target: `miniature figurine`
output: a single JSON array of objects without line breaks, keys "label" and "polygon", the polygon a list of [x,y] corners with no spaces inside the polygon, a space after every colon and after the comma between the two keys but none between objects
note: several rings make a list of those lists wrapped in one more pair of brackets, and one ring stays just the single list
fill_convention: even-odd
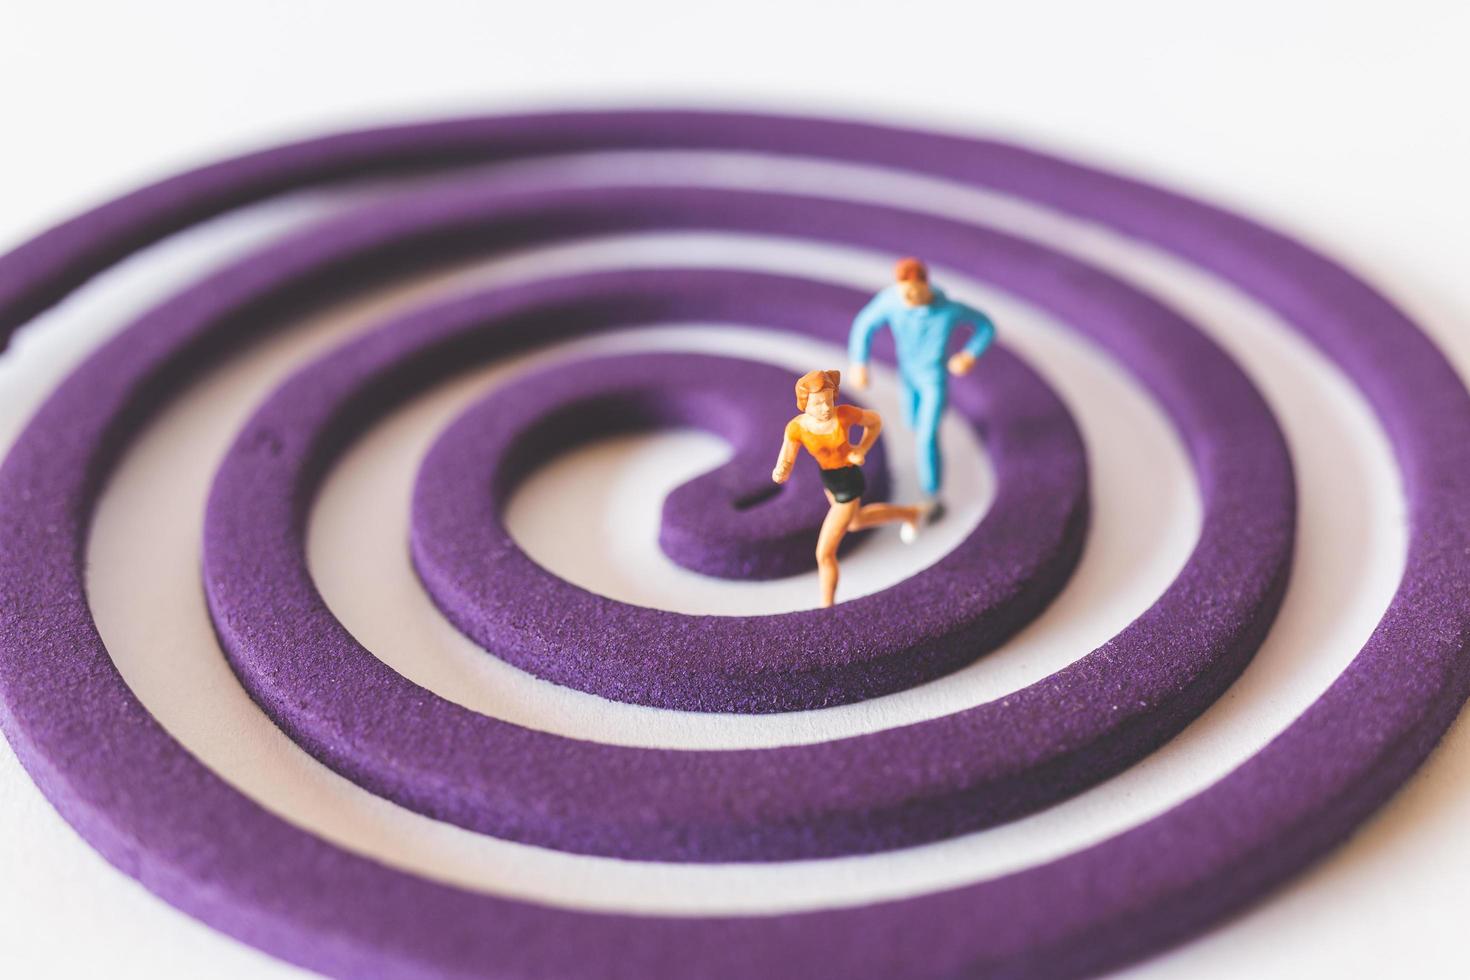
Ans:
[{"label": "miniature figurine", "polygon": [[[800,447],[804,447],[816,459],[831,507],[820,531],[816,553],[824,609],[833,605],[839,576],[837,550],[847,532],[902,521],[901,535],[906,544],[914,539],[927,507],[876,503],[863,506],[860,500],[867,486],[861,469],[868,452],[882,431],[882,419],[877,413],[851,405],[836,405],[841,375],[837,370],[808,372],[795,383],[796,402],[801,413],[787,425],[779,458],[771,476],[775,483],[784,484],[789,477]],[[848,436],[854,426],[864,430],[860,442],[854,446]]]},{"label": "miniature figurine", "polygon": [[943,508],[938,499],[942,478],[942,464],[938,443],[938,428],[947,400],[946,353],[955,327],[969,323],[974,336],[947,361],[948,373],[957,376],[966,375],[995,338],[995,326],[986,314],[951,299],[930,284],[926,265],[916,258],[904,258],[895,266],[895,284],[879,292],[859,313],[853,323],[849,337],[850,383],[860,391],[868,386],[867,366],[873,337],[885,322],[894,333],[902,390],[904,421],[916,434],[918,472],[921,489],[933,507],[930,518],[937,518]]}]

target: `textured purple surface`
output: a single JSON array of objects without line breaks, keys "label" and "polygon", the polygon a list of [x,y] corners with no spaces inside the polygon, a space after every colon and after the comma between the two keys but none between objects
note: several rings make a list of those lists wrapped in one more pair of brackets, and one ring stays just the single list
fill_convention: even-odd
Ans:
[{"label": "textured purple surface", "polygon": [[[720,425],[737,448],[731,464],[677,490],[665,504],[663,533],[706,555],[727,555],[732,541],[753,550],[790,541],[789,552],[811,571],[817,526],[828,509],[813,464],[799,466],[789,488],[761,506],[740,510],[732,502],[774,490],[769,471],[793,408],[791,371],[689,355],[625,357],[550,369],[493,395],[431,448],[415,491],[414,551],[427,587],[446,614],[486,649],[543,677],[609,697],[690,710],[760,712],[808,709],[890,693],[957,668],[997,645],[1059,589],[1082,546],[1086,500],[1085,463],[1079,436],[1057,397],[1008,353],[1000,353],[956,391],[955,407],[990,444],[1000,489],[990,516],[939,566],[886,594],[842,604],[839,610],[750,617],[685,616],[609,600],[564,582],[532,562],[508,535],[498,515],[518,475],[574,435],[584,438],[650,416]],[[325,469],[332,447],[320,434],[342,431],[335,419],[381,391],[395,391],[397,365],[435,363],[444,374],[465,366],[470,346],[487,358],[558,322],[585,331],[623,323],[717,318],[775,325],[838,339],[859,292],[759,274],[670,269],[577,277],[461,300],[416,313],[300,372],[265,404],[220,468],[206,536],[206,563],[226,642],[244,674],[274,674],[277,654],[263,649],[255,591],[265,582],[297,581],[308,592],[309,576],[288,533],[303,474]],[[271,431],[285,446],[267,457],[252,452],[255,430]],[[596,412],[564,406],[571,399],[596,399]],[[691,380],[702,372],[715,381],[700,391]]]},{"label": "textured purple surface", "polygon": [[[479,534],[472,522],[487,520],[500,530],[502,550],[514,550],[515,562],[530,562],[505,533],[500,513],[518,484],[534,468],[586,442],[616,434],[670,428],[700,429],[723,438],[733,454],[727,462],[674,488],[663,501],[658,541],[665,555],[678,565],[705,575],[740,580],[763,580],[813,572],[816,537],[829,508],[816,467],[800,467],[783,487],[771,482],[771,461],[793,411],[793,371],[758,362],[710,355],[640,355],[590,359],[546,368],[493,392],[475,413],[479,425],[455,425],[455,435],[468,440],[524,430],[511,448],[510,458],[475,462],[488,481],[476,487],[475,515],[453,533]],[[647,273],[622,277],[621,289],[603,288],[595,311],[587,293],[618,282],[607,277],[565,282],[560,296],[539,285],[531,293],[546,304],[539,318],[526,301],[507,324],[507,305],[498,294],[480,297],[478,317],[467,302],[435,309],[452,327],[421,314],[400,335],[404,348],[446,343],[445,335],[475,319],[471,333],[501,326],[494,341],[476,344],[485,359],[522,344],[516,327],[533,319],[566,319],[573,301],[589,309],[574,322],[579,333],[615,325],[625,313],[618,309],[618,292],[634,317],[646,317],[652,293],[668,293]],[[887,454],[881,441],[873,446],[867,463],[868,501],[888,499]],[[445,435],[431,452],[442,464],[461,456],[466,449]],[[445,373],[466,366],[465,354],[457,352],[440,360]],[[300,427],[301,417],[280,405],[275,410],[283,425]],[[666,297],[665,317],[676,316],[679,297]],[[764,280],[751,276],[737,285],[756,290]],[[677,292],[698,304],[697,290],[687,285]],[[479,506],[491,498],[493,476],[497,506],[486,512]],[[549,655],[558,659],[580,653],[558,647]],[[1086,489],[1079,483],[1068,498],[1080,501]],[[435,496],[420,478],[417,494]],[[380,367],[391,374],[393,361],[385,357]],[[570,605],[562,615],[582,619]],[[541,573],[559,589],[566,583]],[[574,601],[583,601],[583,590],[574,590]],[[851,535],[854,547],[867,536]],[[542,586],[522,581],[515,588]],[[1069,548],[1080,549],[1080,534]],[[683,280],[684,272],[666,273]]]},{"label": "textured purple surface", "polygon": [[[791,372],[690,355],[628,356],[548,369],[488,397],[447,428],[426,455],[415,488],[411,537],[415,564],[429,593],[449,619],[489,651],[541,677],[614,699],[684,710],[751,712],[802,710],[861,700],[915,685],[963,665],[996,645],[1059,589],[1082,546],[1086,469],[1079,437],[1056,396],[1009,354],[998,354],[955,397],[956,408],[993,447],[991,457],[1001,489],[986,520],[938,565],[877,596],[843,602],[838,609],[753,617],[675,615],[596,596],[547,572],[520,550],[499,518],[521,473],[598,417],[621,428],[625,414],[721,425],[737,447],[738,480],[722,493],[714,481],[686,486],[666,502],[661,538],[706,551],[709,543],[763,537],[760,508],[739,510],[729,502],[773,489],[769,468],[794,410]],[[604,287],[598,304],[615,307],[617,293],[679,297],[697,308],[701,295],[736,295],[749,305],[751,318],[774,313],[823,337],[842,333],[857,293],[772,277],[661,270],[592,279]],[[818,526],[827,509],[813,459],[800,460],[785,499],[798,492],[817,509],[790,550],[812,572]],[[757,428],[729,404],[763,401],[765,417]],[[296,379],[299,388],[316,387],[327,370],[308,371]],[[262,411],[287,422],[300,413],[275,403]],[[222,570],[253,562],[227,554],[212,564]],[[690,379],[719,377],[720,386],[706,392]],[[420,344],[421,330],[401,331],[405,346]],[[595,396],[596,413],[566,403]],[[587,289],[575,280],[562,286],[567,293]]]},{"label": "textured purple surface", "polygon": [[[761,318],[814,333],[843,332],[856,290],[740,271],[652,270],[573,277],[467,297],[408,314],[299,371],[262,405],[221,464],[206,517],[204,574],[217,632],[245,686],[295,740],[355,781],[412,808],[480,830],[566,849],[676,859],[771,858],[866,850],[932,838],[1038,806],[1078,785],[1076,773],[1020,785],[1013,770],[1040,765],[1029,755],[975,751],[976,733],[936,722],[921,732],[764,752],[685,752],[630,749],[537,735],[461,708],[403,679],[365,651],[336,620],[312,586],[300,537],[315,482],[350,433],[435,377],[545,334],[548,323],[587,331],[627,322]],[[1078,435],[1057,398],[1020,362],[1000,347],[955,392],[956,409],[984,430],[1000,488],[989,515],[952,554],[898,587],[830,609],[763,617],[689,616],[629,606],[565,586],[515,550],[479,555],[483,535],[496,521],[488,461],[446,429],[445,452],[432,451],[425,464],[434,493],[445,502],[439,530],[461,537],[483,567],[442,569],[444,586],[475,602],[474,584],[508,587],[540,608],[513,608],[507,618],[534,633],[549,659],[576,658],[565,680],[585,687],[637,673],[703,707],[718,696],[747,709],[807,696],[818,704],[913,684],[972,659],[1020,624],[1062,583],[1081,542],[1086,473]],[[492,397],[469,422],[472,432],[524,434],[569,392],[623,391],[651,380],[684,377],[711,358],[664,354],[601,360],[556,369],[558,388],[535,375]],[[832,766],[870,768],[904,752],[930,755],[933,767],[907,788],[828,779]],[[791,409],[780,410],[753,466],[769,482],[771,430],[778,440]],[[735,382],[773,374],[784,403],[789,371],[748,365],[745,373],[723,369]],[[996,708],[988,725],[998,735],[1025,721],[1024,711]],[[629,673],[602,672],[617,655],[633,660]],[[1087,721],[1102,732],[1112,713]]]},{"label": "textured purple surface", "polygon": [[[484,523],[495,527],[497,548],[514,564],[530,561],[513,543],[500,520],[513,492],[534,468],[587,441],[625,432],[673,428],[698,429],[721,437],[733,454],[728,462],[673,489],[662,502],[658,541],[665,555],[679,566],[707,575],[744,581],[778,578],[814,572],[817,535],[829,509],[816,465],[798,467],[784,486],[771,480],[772,459],[795,408],[789,392],[796,376],[793,370],[736,358],[689,354],[643,354],[591,359],[545,368],[491,393],[442,434],[430,451],[431,466],[452,472],[475,499],[467,511],[444,514],[449,534],[481,535]],[[866,502],[887,500],[888,482],[884,439],[872,446],[866,466]],[[631,298],[647,305],[642,293],[662,293],[659,282],[645,273],[626,277]],[[414,493],[428,506],[445,496],[436,479],[420,474]],[[473,474],[462,473],[460,460],[473,450],[477,455]],[[484,303],[491,314],[503,312],[503,304],[488,296]],[[567,583],[545,574],[548,589],[563,589]],[[769,279],[749,277],[744,285],[753,291]],[[583,602],[583,590],[575,590],[565,598],[574,603]],[[584,332],[598,321],[589,317],[576,324]],[[871,536],[859,531],[849,537],[854,545]],[[453,620],[457,610],[441,601],[441,607]],[[683,280],[683,270],[664,273]]]},{"label": "textured purple surface", "polygon": [[[272,491],[254,475],[269,470],[293,418],[325,405],[329,438],[364,423],[398,389],[420,384],[439,355],[433,346],[405,357],[401,336],[432,335],[441,319],[452,336],[485,316],[472,299],[383,330],[343,354],[344,365],[394,363],[393,375],[358,385],[343,364],[304,379],[256,433],[246,432],[215,488],[206,533],[207,588],[221,639],[247,689],[281,727],[313,754],[366,787],[421,812],[501,836],[578,851],[673,860],[783,859],[869,851],[931,840],[1013,818],[1093,784],[1159,744],[1213,700],[1254,650],[1275,608],[1287,567],[1293,514],[1289,463],[1270,414],[1239,370],[1180,316],[1107,275],[1007,235],[887,209],[766,194],[655,189],[504,196],[493,188],[474,184],[400,198],[299,235],[219,273],[182,302],[196,330],[245,320],[239,312],[318,280],[325,268],[344,278],[356,266],[383,275],[385,243],[411,242],[396,253],[412,261],[489,241],[507,247],[561,232],[671,226],[817,228],[828,234],[884,231],[891,251],[923,237],[931,255],[1001,282],[1079,323],[1122,354],[1175,418],[1199,472],[1206,510],[1199,544],[1171,588],[1135,623],[1097,652],[1005,699],[907,727],[828,743],[746,752],[663,752],[596,745],[528,732],[459,708],[405,681],[361,648],[323,606],[299,557],[302,504],[292,505],[289,479]],[[1081,515],[1077,500],[1044,496],[1015,504],[1030,509],[1011,522],[985,521],[986,550],[956,552],[911,581],[827,613],[804,613],[811,647],[839,651],[858,641],[909,650],[909,658],[972,656],[963,630],[927,636],[915,611],[940,597],[984,607],[987,581],[1030,553],[1048,554],[1023,542],[1062,533]],[[856,293],[838,289],[811,305],[810,286],[791,279],[762,288],[755,308],[741,276],[684,273],[690,292],[674,292],[674,316],[740,320],[756,311],[771,326],[843,332]],[[618,322],[667,316],[669,298],[655,286],[671,273],[657,270],[605,302],[587,302],[528,317],[519,329],[544,338],[591,318]],[[1055,463],[1049,454],[1012,453],[990,440],[1010,472],[1033,466],[1036,481]],[[571,637],[595,637],[602,623],[560,619]],[[985,384],[956,385],[955,405],[986,396]],[[710,632],[711,622],[661,613],[658,621]],[[337,407],[332,388],[344,383],[358,391]],[[254,445],[257,471],[235,473]],[[250,548],[261,540],[277,544],[272,558]],[[757,628],[764,618],[742,618],[741,628]],[[1019,432],[1039,445],[1045,430]]]},{"label": "textured purple surface", "polygon": [[[1408,776],[1461,708],[1470,676],[1470,510],[1462,491],[1470,472],[1470,402],[1449,366],[1407,319],[1372,289],[1322,257],[1267,229],[1180,196],[995,142],[819,120],[705,113],[635,112],[478,119],[364,131],[266,151],[166,180],[63,224],[0,260],[0,335],[6,333],[110,263],[173,229],[276,191],[357,174],[556,152],[673,147],[790,153],[892,166],[1025,197],[1158,244],[1239,284],[1314,340],[1360,385],[1390,433],[1402,469],[1411,519],[1410,546],[1402,586],[1369,643],[1322,697],[1263,751],[1198,796],[1139,827],[1047,865],[921,898],[816,913],[744,918],[663,918],[592,914],[535,906],[429,883],[327,845],[259,808],[201,766],[148,716],[112,667],[82,598],[81,544],[99,482],[157,392],[158,344],[110,345],[110,361],[90,360],[44,407],[0,471],[0,720],[23,763],[66,818],[109,859],[172,903],[238,937],[296,962],[341,975],[555,977],[1067,976],[1106,968],[1194,932],[1269,888],[1342,838]],[[157,318],[158,338],[203,298],[196,291]],[[1231,598],[1200,582],[1198,607]],[[909,245],[921,252],[938,239],[918,232]],[[1246,539],[1227,550],[1242,559],[1258,544]],[[876,244],[844,227],[834,236]]]},{"label": "textured purple surface", "polygon": [[[504,457],[463,463],[477,468],[476,505],[455,533],[478,534],[477,522],[485,518],[502,533],[501,545],[526,561],[501,524],[503,509],[522,480],[537,467],[578,446],[611,435],[673,428],[701,430],[722,438],[732,454],[727,462],[672,489],[662,502],[658,544],[672,562],[705,575],[745,581],[778,578],[812,572],[815,543],[829,508],[815,467],[800,468],[784,486],[771,482],[772,431],[778,444],[793,410],[786,390],[792,387],[793,371],[764,363],[709,355],[644,354],[588,359],[538,370],[490,393],[473,412],[476,422],[458,421],[430,450],[441,466],[463,457],[479,439],[517,432]],[[873,446],[867,467],[869,500],[886,500],[888,487],[886,453],[881,441]],[[631,281],[628,297],[646,305],[643,286],[658,286],[645,275]],[[487,318],[505,314],[505,305],[495,296],[482,298]],[[425,343],[423,325],[404,338],[405,346]],[[433,498],[437,489],[420,477],[415,493]],[[588,331],[597,320],[589,317],[577,321],[578,330]],[[463,360],[445,360],[447,370],[459,370]],[[497,504],[487,512],[480,506],[492,497]],[[553,656],[575,655],[563,649]]]}]

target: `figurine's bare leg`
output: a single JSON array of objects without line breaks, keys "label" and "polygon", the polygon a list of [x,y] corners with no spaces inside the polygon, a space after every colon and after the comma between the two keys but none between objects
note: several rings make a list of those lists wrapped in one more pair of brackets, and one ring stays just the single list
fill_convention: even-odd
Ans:
[{"label": "figurine's bare leg", "polygon": [[816,553],[822,596],[821,606],[825,608],[833,605],[839,576],[837,557],[838,548],[860,506],[860,500],[854,500],[844,503],[836,503],[829,491],[827,495],[831,504],[831,508],[820,530]]},{"label": "figurine's bare leg", "polygon": [[849,525],[847,530],[855,531],[895,522],[917,524],[922,514],[922,508],[915,506],[907,506],[884,503],[877,503],[863,506],[857,511]]}]

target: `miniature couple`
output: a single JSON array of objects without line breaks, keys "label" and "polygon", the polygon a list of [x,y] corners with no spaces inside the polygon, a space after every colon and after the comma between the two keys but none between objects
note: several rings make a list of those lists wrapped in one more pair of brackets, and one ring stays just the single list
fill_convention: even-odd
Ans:
[{"label": "miniature couple", "polygon": [[[823,608],[833,606],[839,574],[836,551],[847,532],[898,522],[904,542],[913,541],[920,525],[943,514],[938,496],[943,469],[938,444],[938,429],[947,398],[947,374],[965,375],[991,343],[996,329],[986,314],[950,299],[929,283],[927,268],[917,258],[900,260],[895,270],[895,284],[879,292],[857,316],[851,328],[849,382],[860,390],[867,387],[872,338],[886,322],[895,336],[905,423],[916,432],[919,481],[925,499],[917,505],[861,504],[866,485],[861,467],[882,429],[882,418],[875,412],[837,403],[842,375],[836,370],[809,372],[795,383],[799,415],[788,424],[772,479],[779,485],[788,479],[800,448],[805,448],[817,461],[831,509],[823,523],[816,550]],[[945,359],[954,328],[968,323],[974,334],[960,351]],[[848,435],[853,428],[862,428],[861,440],[853,446]]]}]

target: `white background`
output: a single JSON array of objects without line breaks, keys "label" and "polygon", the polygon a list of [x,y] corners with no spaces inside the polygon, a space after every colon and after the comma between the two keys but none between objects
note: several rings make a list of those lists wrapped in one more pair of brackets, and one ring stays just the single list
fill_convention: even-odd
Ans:
[{"label": "white background", "polygon": [[[1470,368],[1470,331],[1466,331],[1470,140],[1464,117],[1470,18],[1457,4],[1230,4],[1206,12],[1187,4],[742,4],[728,11],[697,4],[386,4],[256,3],[227,13],[209,4],[16,4],[0,6],[0,248],[134,184],[218,155],[330,128],[422,115],[546,104],[683,103],[809,109],[1001,133],[1121,168],[1233,205],[1304,236],[1365,272],[1428,326],[1463,372]],[[1464,975],[1454,947],[1470,882],[1470,849],[1460,831],[1470,817],[1470,737],[1461,725],[1385,812],[1331,859],[1237,921],[1131,972],[1154,977]],[[20,975],[288,975],[293,972],[176,914],[91,854],[32,788],[6,749],[0,774],[0,970],[12,962]],[[1251,712],[1267,711],[1272,673],[1252,670],[1232,697],[1259,696]],[[1397,560],[1390,540],[1359,542],[1388,568]],[[1288,398],[1291,376],[1256,377],[1272,397]],[[1314,419],[1303,414],[1289,434],[1310,438]],[[1022,325],[1018,333],[1040,345],[1047,329]],[[148,664],[124,667],[130,683],[143,683]],[[1318,602],[1317,626],[1330,618],[1330,603]],[[345,502],[342,507],[385,507],[392,502]],[[1364,459],[1378,451],[1362,432]]]}]

